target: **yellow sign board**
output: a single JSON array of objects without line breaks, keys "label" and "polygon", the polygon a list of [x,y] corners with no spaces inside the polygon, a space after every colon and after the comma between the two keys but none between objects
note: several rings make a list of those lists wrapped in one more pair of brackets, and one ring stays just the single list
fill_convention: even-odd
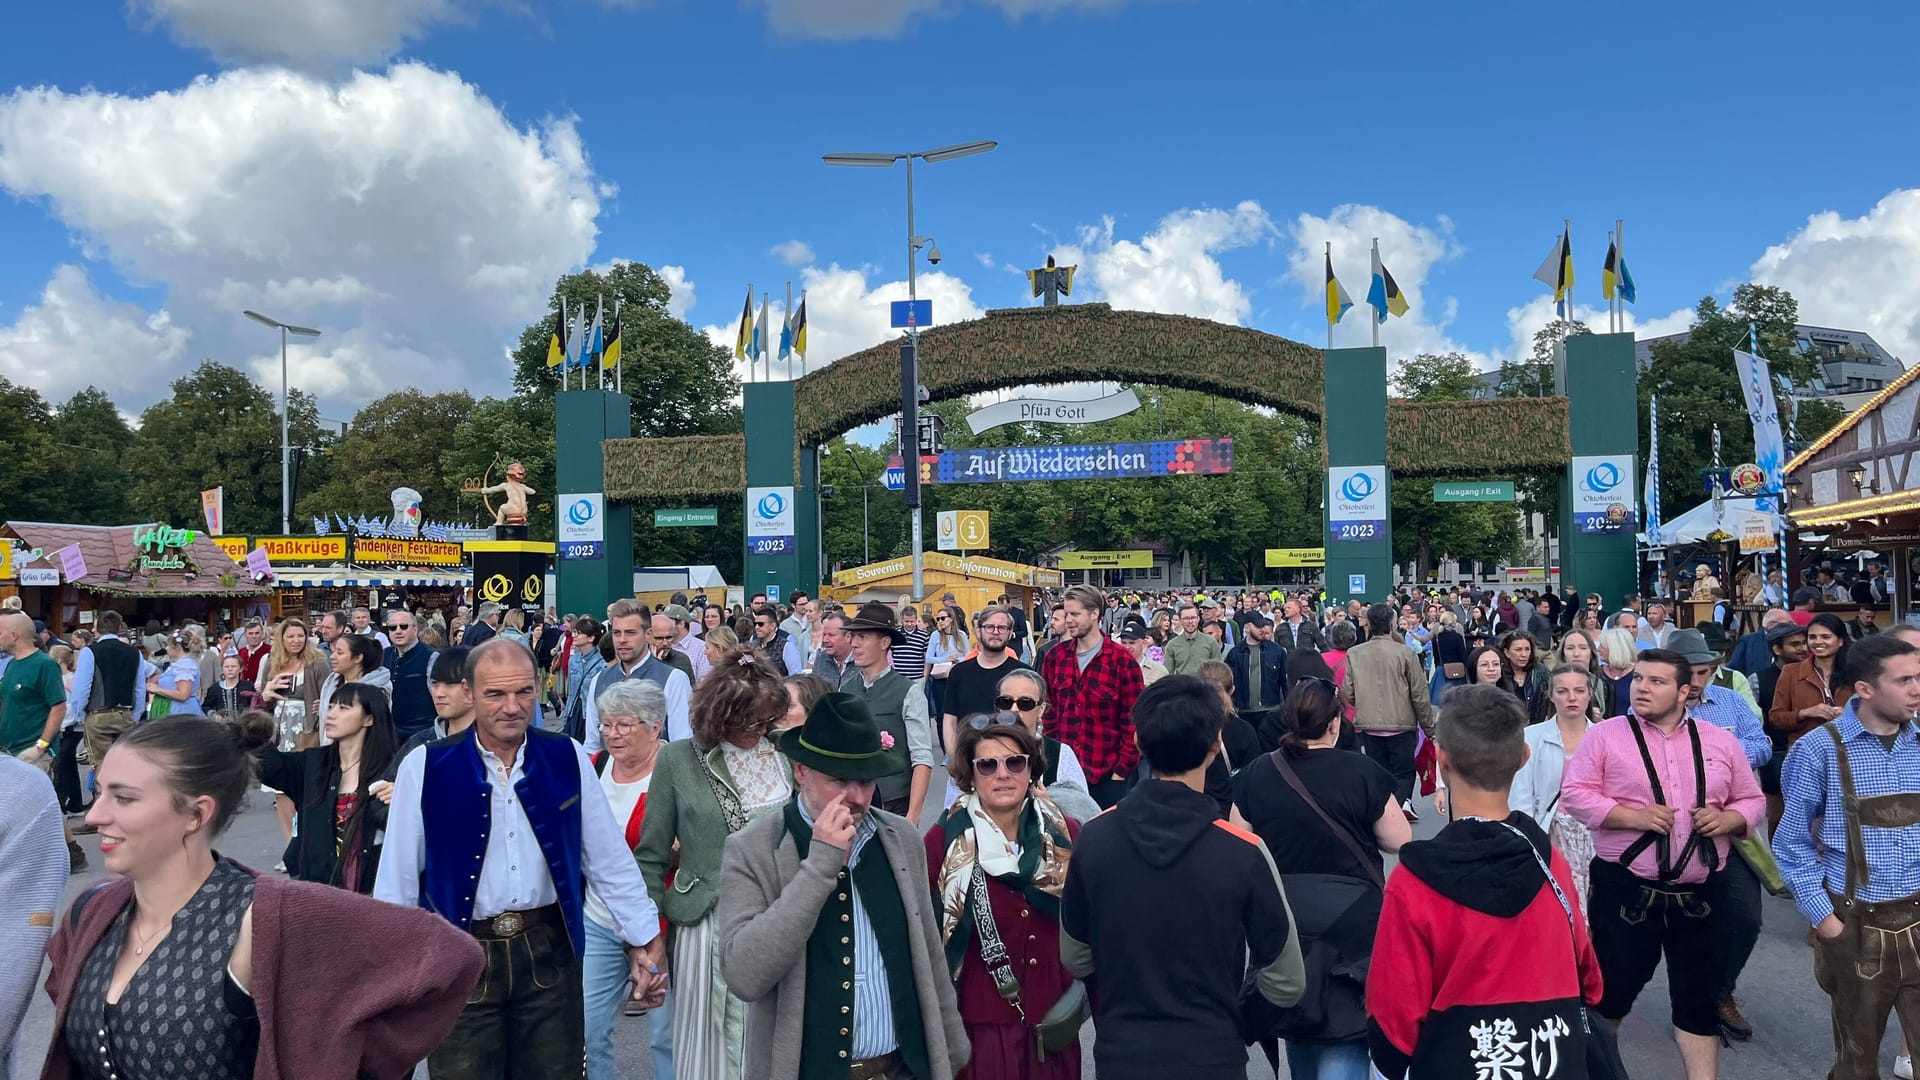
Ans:
[{"label": "yellow sign board", "polygon": [[1061,569],[1139,569],[1150,568],[1153,563],[1153,552],[1149,550],[1118,550],[1114,551],[1077,551],[1061,553],[1059,565]]},{"label": "yellow sign board", "polygon": [[1312,548],[1277,548],[1265,549],[1265,566],[1270,568],[1289,567],[1323,567],[1326,561],[1324,547]]},{"label": "yellow sign board", "polygon": [[[1060,574],[1023,564],[988,558],[951,555],[939,552],[926,552],[923,556],[923,570],[991,580],[1012,584],[1054,587],[1060,583]],[[903,557],[846,569],[833,574],[833,584],[837,587],[856,587],[879,581],[910,576],[912,571],[912,559]]]},{"label": "yellow sign board", "polygon": [[937,547],[943,551],[983,550],[990,547],[989,512],[973,510],[940,511],[937,516]]},{"label": "yellow sign board", "polygon": [[258,545],[265,549],[271,564],[291,564],[333,562],[344,562],[347,557],[347,536],[268,536],[256,538]]},{"label": "yellow sign board", "polygon": [[424,540],[384,538],[357,538],[354,543],[354,562],[362,564],[386,564],[412,566],[461,566],[463,555],[461,544]]},{"label": "yellow sign board", "polygon": [[12,579],[15,575],[13,563],[15,549],[10,542],[0,540],[0,580]]},{"label": "yellow sign board", "polygon": [[209,536],[211,540],[227,554],[235,563],[244,563],[251,546],[249,539],[245,536]]}]

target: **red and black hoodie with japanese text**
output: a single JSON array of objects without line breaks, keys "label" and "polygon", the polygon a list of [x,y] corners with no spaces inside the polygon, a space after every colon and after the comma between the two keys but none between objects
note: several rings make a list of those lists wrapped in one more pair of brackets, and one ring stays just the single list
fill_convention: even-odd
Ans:
[{"label": "red and black hoodie with japanese text", "polygon": [[1522,1080],[1577,1080],[1586,1076],[1581,1002],[1598,1003],[1603,981],[1581,911],[1571,923],[1533,854],[1546,858],[1569,903],[1579,904],[1567,864],[1533,820],[1516,812],[1504,823],[1479,820],[1454,821],[1431,840],[1406,844],[1400,853],[1400,866],[1387,882],[1366,991],[1371,1058],[1380,1074],[1393,1080],[1483,1080],[1490,1076]]}]

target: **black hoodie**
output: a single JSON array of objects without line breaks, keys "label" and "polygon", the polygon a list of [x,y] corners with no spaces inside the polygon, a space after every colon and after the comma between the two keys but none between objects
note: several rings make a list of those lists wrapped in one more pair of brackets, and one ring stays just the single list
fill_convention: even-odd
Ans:
[{"label": "black hoodie", "polygon": [[1074,849],[1061,906],[1062,954],[1068,968],[1088,981],[1096,1030],[1095,1066],[1102,1080],[1222,1077],[1243,1080],[1247,1059],[1238,998],[1250,963],[1263,996],[1282,1007],[1297,1002],[1304,987],[1304,965],[1279,877],[1262,841],[1218,818],[1215,800],[1176,781],[1150,780],[1083,828]]}]

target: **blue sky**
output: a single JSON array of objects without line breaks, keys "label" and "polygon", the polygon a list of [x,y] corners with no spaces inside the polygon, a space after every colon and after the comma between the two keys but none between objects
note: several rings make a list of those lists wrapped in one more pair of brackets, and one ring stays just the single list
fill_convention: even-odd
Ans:
[{"label": "blue sky", "polygon": [[[827,150],[906,150],[991,137],[996,153],[916,170],[919,230],[937,238],[947,261],[923,283],[941,321],[1029,301],[1019,271],[1055,252],[1082,265],[1080,298],[1221,318],[1320,345],[1326,337],[1316,298],[1322,244],[1332,240],[1342,281],[1362,298],[1371,236],[1416,307],[1383,331],[1393,353],[1458,347],[1488,366],[1522,346],[1548,315],[1545,290],[1530,275],[1571,216],[1582,306],[1597,308],[1606,228],[1625,217],[1642,331],[1679,329],[1696,299],[1757,276],[1795,289],[1806,320],[1867,329],[1903,359],[1919,359],[1920,144],[1887,123],[1920,82],[1909,61],[1920,15],[1889,5],[1871,22],[1815,18],[1804,5],[1626,4],[1551,20],[1538,5],[1305,4],[1243,0],[287,0],[137,0],[121,4],[32,5],[7,15],[0,50],[0,374],[58,399],[93,381],[135,411],[206,355],[277,377],[276,345],[236,313],[249,305],[327,331],[293,368],[337,415],[395,386],[505,388],[501,347],[541,314],[554,275],[622,258],[669,268],[688,320],[725,338],[746,289],[809,288],[816,363],[884,338],[886,298],[904,293],[904,175],[822,166]],[[1341,344],[1365,342],[1364,310],[1338,328]]]}]

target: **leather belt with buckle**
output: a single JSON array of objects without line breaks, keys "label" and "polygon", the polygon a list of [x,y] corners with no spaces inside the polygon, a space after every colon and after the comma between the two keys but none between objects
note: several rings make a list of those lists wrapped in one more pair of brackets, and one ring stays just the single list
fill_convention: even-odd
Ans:
[{"label": "leather belt with buckle", "polygon": [[850,1080],[883,1080],[891,1075],[905,1063],[898,1051],[883,1056],[855,1061],[850,1068]]}]

